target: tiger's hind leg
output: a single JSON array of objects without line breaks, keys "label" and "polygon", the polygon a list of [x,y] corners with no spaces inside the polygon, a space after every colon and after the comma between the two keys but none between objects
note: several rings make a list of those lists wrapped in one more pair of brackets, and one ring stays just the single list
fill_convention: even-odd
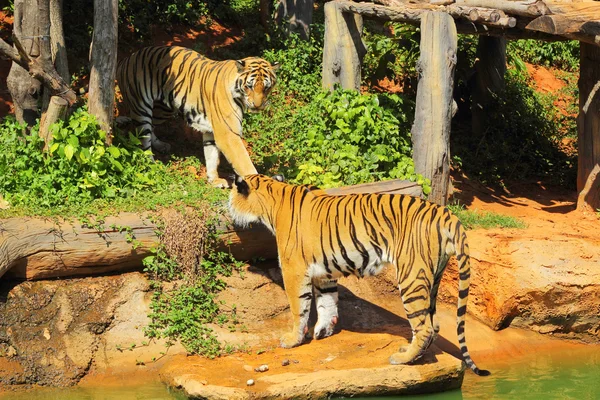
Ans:
[{"label": "tiger's hind leg", "polygon": [[313,283],[318,319],[314,329],[314,339],[321,339],[332,335],[335,327],[338,321],[338,295],[337,280],[325,279],[320,280],[314,279]]},{"label": "tiger's hind leg", "polygon": [[298,263],[288,262],[281,261],[281,268],[284,281],[285,291],[289,301],[291,314],[292,314],[293,326],[291,331],[283,335],[281,339],[281,347],[288,348],[294,347],[300,345],[303,341],[305,336],[308,332],[308,322],[312,298],[312,283],[305,266]]},{"label": "tiger's hind leg", "polygon": [[220,159],[220,151],[217,149],[213,133],[203,132],[203,145],[208,181],[213,186],[219,188],[228,188],[230,184],[224,179],[218,177],[218,167]]},{"label": "tiger's hind leg", "polygon": [[135,121],[140,133],[141,146],[143,150],[147,150],[152,149],[157,151],[161,153],[168,153],[170,149],[170,144],[161,141],[155,136],[154,131],[154,126],[151,118],[145,116],[135,115],[132,114],[132,119]]},{"label": "tiger's hind leg", "polygon": [[400,282],[399,286],[407,318],[411,326],[413,336],[410,344],[399,349],[399,352],[395,353],[390,356],[390,363],[395,365],[410,363],[420,358],[425,352],[435,337],[435,331],[432,316],[430,312],[430,294],[433,277],[426,273],[429,268],[425,263],[420,262],[410,266],[415,271],[419,271],[414,279],[404,282]]}]

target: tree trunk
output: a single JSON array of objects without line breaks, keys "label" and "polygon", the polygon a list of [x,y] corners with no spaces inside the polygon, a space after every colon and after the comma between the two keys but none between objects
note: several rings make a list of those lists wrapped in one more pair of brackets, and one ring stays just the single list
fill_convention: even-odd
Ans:
[{"label": "tree trunk", "polygon": [[500,95],[504,89],[505,85],[505,81],[504,77],[506,70],[506,39],[497,37],[492,37],[480,36],[478,42],[475,68],[476,72],[475,77],[475,84],[472,95],[472,131],[475,136],[481,137],[488,125],[488,117],[491,111],[490,108],[494,102],[494,97]]},{"label": "tree trunk", "polygon": [[107,132],[107,144],[112,142],[112,124],[114,115],[115,78],[117,62],[117,30],[118,0],[94,0],[94,31],[92,40],[90,68],[90,75],[88,105],[89,113],[95,115],[102,129]]},{"label": "tree trunk", "polygon": [[600,164],[596,164],[592,171],[590,173],[583,189],[578,196],[577,209],[586,213],[596,213],[600,208]]},{"label": "tree trunk", "polygon": [[260,18],[261,25],[262,25],[265,31],[269,31],[270,9],[270,5],[271,1],[269,0],[260,0],[259,6]]},{"label": "tree trunk", "polygon": [[65,118],[67,113],[69,104],[65,99],[57,96],[52,96],[48,107],[46,111],[42,116],[40,123],[39,134],[45,143],[44,147],[44,151],[48,150],[51,139],[50,126],[54,123]]},{"label": "tree trunk", "polygon": [[445,205],[447,201],[449,188],[449,168],[450,156],[449,141],[451,120],[456,108],[452,97],[457,46],[457,33],[453,18],[448,14],[441,12],[426,12],[421,21],[421,29],[420,56],[418,67],[420,77],[417,89],[415,120],[412,129],[413,155],[416,172],[431,180],[432,191],[427,199],[441,205]]},{"label": "tree trunk", "polygon": [[[29,126],[33,126],[39,116],[38,102],[42,94],[42,83],[29,75],[28,71],[13,61],[7,80],[7,85],[13,101],[16,118],[21,123],[25,123]],[[14,34],[22,43],[27,54],[32,57],[36,57],[40,55],[40,50],[39,43],[41,38],[38,36],[43,35],[37,23],[38,17],[38,0],[14,0],[14,19],[13,30]]]},{"label": "tree trunk", "polygon": [[325,32],[323,58],[322,84],[325,89],[333,90],[335,84],[339,84],[342,88],[359,90],[361,82],[361,69],[362,61],[366,53],[366,48],[361,38],[362,26],[362,17],[358,14],[347,12],[342,12],[337,2],[327,2],[324,7],[325,15]]},{"label": "tree trunk", "polygon": [[275,13],[275,19],[278,25],[286,23],[288,32],[298,33],[303,40],[308,40],[310,36],[310,25],[312,24],[312,20],[314,0],[280,0]]},{"label": "tree trunk", "polygon": [[579,107],[580,111],[577,122],[578,128],[578,164],[577,187],[578,191],[582,191],[591,172],[596,165],[600,164],[600,67],[600,47],[587,44],[581,42],[580,61],[580,76],[578,84],[579,90]]},{"label": "tree trunk", "polygon": [[54,64],[57,71],[67,85],[70,85],[70,78],[68,66],[68,61],[63,26],[63,0],[50,0],[50,29],[51,43],[52,61]]}]

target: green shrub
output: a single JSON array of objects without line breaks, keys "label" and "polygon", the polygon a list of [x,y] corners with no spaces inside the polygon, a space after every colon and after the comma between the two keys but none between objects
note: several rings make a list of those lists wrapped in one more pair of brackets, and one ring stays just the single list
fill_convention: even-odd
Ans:
[{"label": "green shrub", "polygon": [[94,117],[79,109],[72,115],[68,122],[59,122],[51,127],[52,139],[49,155],[42,152],[43,141],[38,135],[39,124],[33,128],[30,135],[23,135],[23,129],[13,119],[7,119],[0,127],[0,176],[4,176],[0,184],[0,191],[11,204],[18,205],[30,205],[35,204],[48,207],[85,202],[100,198],[126,197],[138,191],[154,185],[164,171],[159,165],[152,162],[146,153],[139,148],[139,140],[133,135],[124,136],[117,135],[114,146],[106,146],[104,139],[106,133],[100,129]]},{"label": "green shrub", "polygon": [[[192,277],[181,273],[180,266],[159,247],[153,255],[144,259],[145,271],[151,273],[154,278],[152,285],[154,291],[150,307],[151,311],[149,315],[151,321],[144,331],[146,336],[150,338],[166,338],[169,344],[175,340],[179,340],[188,352],[213,358],[219,356],[223,350],[223,346],[218,340],[210,324],[227,325],[232,332],[238,324],[235,305],[225,312],[222,308],[222,304],[216,301],[216,295],[227,287],[222,277],[230,276],[235,268],[240,269],[240,263],[235,261],[229,253],[219,253],[211,251],[201,260],[196,276]],[[170,290],[165,290],[162,280],[169,281],[173,279],[179,279],[178,283]]]},{"label": "green shrub", "polygon": [[570,41],[548,42],[533,40],[517,40],[515,41],[509,41],[507,48],[507,55],[509,59],[519,58],[527,62],[538,65],[557,68],[568,71],[577,71],[579,67],[579,41]]},{"label": "green shrub", "polygon": [[453,153],[467,172],[472,174],[485,183],[501,183],[506,180],[521,180],[547,178],[552,182],[558,184],[573,185],[576,170],[574,157],[559,150],[562,137],[573,136],[573,132],[567,132],[556,123],[558,111],[553,102],[555,96],[536,92],[529,84],[527,74],[518,67],[508,69],[506,76],[506,89],[489,108],[491,112],[487,122],[487,128],[482,137],[475,137],[461,126],[459,121],[454,121],[451,145]]},{"label": "green shrub", "polygon": [[[324,187],[342,186],[393,178],[409,179],[423,185],[426,193],[430,190],[428,181],[415,174],[411,156],[410,127],[414,105],[397,95],[361,95],[355,91],[339,90],[332,92],[322,92],[313,98],[310,103],[298,107],[285,103],[285,98],[279,97],[276,101],[284,103],[281,109],[273,107],[262,119],[247,119],[247,131],[257,165],[264,165],[271,173],[273,168],[285,174],[287,179],[296,183],[309,183]],[[262,145],[267,137],[269,145]],[[278,148],[277,142],[282,143]]]},{"label": "green shrub", "polygon": [[311,27],[311,37],[309,41],[302,40],[297,34],[291,34],[289,38],[283,41],[279,44],[277,49],[268,49],[264,51],[263,57],[270,62],[279,62],[280,66],[277,72],[278,88],[285,93],[289,94],[293,94],[296,99],[307,101],[313,97],[320,90],[321,84],[323,49],[323,33],[324,29],[323,25],[313,24]]},{"label": "green shrub", "polygon": [[408,24],[396,23],[385,23],[383,31],[374,27],[370,24],[366,24],[364,38],[367,48],[367,52],[363,61],[363,79],[367,81],[375,79],[380,79],[386,76],[392,79],[397,79],[403,81],[417,78],[417,74],[416,67],[420,52],[419,46],[420,36],[420,32],[419,28]]}]

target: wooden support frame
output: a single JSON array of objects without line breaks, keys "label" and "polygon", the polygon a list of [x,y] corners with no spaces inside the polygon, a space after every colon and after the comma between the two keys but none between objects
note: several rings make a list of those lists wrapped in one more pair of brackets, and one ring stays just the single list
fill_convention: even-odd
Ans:
[{"label": "wooden support frame", "polygon": [[457,60],[458,37],[454,19],[445,12],[426,12],[421,21],[421,54],[418,62],[419,80],[417,92],[415,118],[412,129],[413,157],[416,172],[431,180],[432,191],[427,199],[441,205],[446,205],[448,199],[450,179],[449,175],[450,157],[449,141],[451,120],[454,114],[456,107],[452,96],[454,79],[454,71]]},{"label": "wooden support frame", "polygon": [[359,90],[361,82],[361,69],[362,61],[366,53],[366,48],[361,38],[363,25],[362,18],[359,14],[344,12],[345,8],[339,2],[333,1],[325,4],[324,8],[325,18],[325,35],[323,55],[322,87],[332,91],[335,85],[339,85],[344,88]]}]

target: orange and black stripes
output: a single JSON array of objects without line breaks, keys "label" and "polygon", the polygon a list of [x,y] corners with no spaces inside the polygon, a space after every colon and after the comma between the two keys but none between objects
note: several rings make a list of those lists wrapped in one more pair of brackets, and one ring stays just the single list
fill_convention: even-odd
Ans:
[{"label": "orange and black stripes", "polygon": [[[268,103],[268,96],[276,81],[275,72],[276,66],[260,58],[251,57],[240,60],[213,61],[190,49],[180,47],[158,46],[141,49],[120,62],[117,69],[117,78],[125,107],[142,132],[142,146],[146,149],[152,147],[161,152],[168,151],[168,145],[158,140],[154,134],[154,126],[161,124],[176,115],[181,115],[190,127],[205,134],[205,146],[218,146],[239,174],[248,174],[256,172],[241,141],[243,113],[247,110],[262,110]],[[216,165],[211,165],[211,171],[216,173]]]},{"label": "orange and black stripes", "polygon": [[[398,284],[408,320],[413,330],[413,338],[407,349],[392,355],[389,361],[395,364],[411,362],[421,357],[435,338],[439,330],[436,318],[436,298],[446,263],[452,255],[456,255],[459,265],[459,290],[457,316],[457,330],[460,348],[467,366],[479,375],[487,375],[487,371],[479,370],[468,353],[464,332],[470,272],[468,246],[464,229],[457,217],[445,208],[418,198],[401,195],[371,194],[354,194],[339,196],[331,196],[313,187],[289,185],[260,175],[250,175],[237,180],[230,199],[230,209],[235,221],[262,221],[271,228],[276,237],[286,291],[291,302],[300,302],[294,309],[304,310],[309,297],[305,282],[312,280],[317,302],[321,301],[324,318],[329,317],[337,322],[337,292],[336,279],[342,276],[355,275],[361,277],[377,274],[386,265],[395,266]],[[315,336],[330,334],[333,330],[331,324],[319,320],[315,329]],[[295,330],[304,329],[307,322],[302,314],[294,321]],[[296,300],[288,294],[294,289],[301,296]],[[286,347],[290,345],[287,338],[282,342]],[[303,337],[299,337],[294,345],[300,344]],[[301,283],[293,276],[303,276]],[[334,293],[335,297],[319,298]]]}]

